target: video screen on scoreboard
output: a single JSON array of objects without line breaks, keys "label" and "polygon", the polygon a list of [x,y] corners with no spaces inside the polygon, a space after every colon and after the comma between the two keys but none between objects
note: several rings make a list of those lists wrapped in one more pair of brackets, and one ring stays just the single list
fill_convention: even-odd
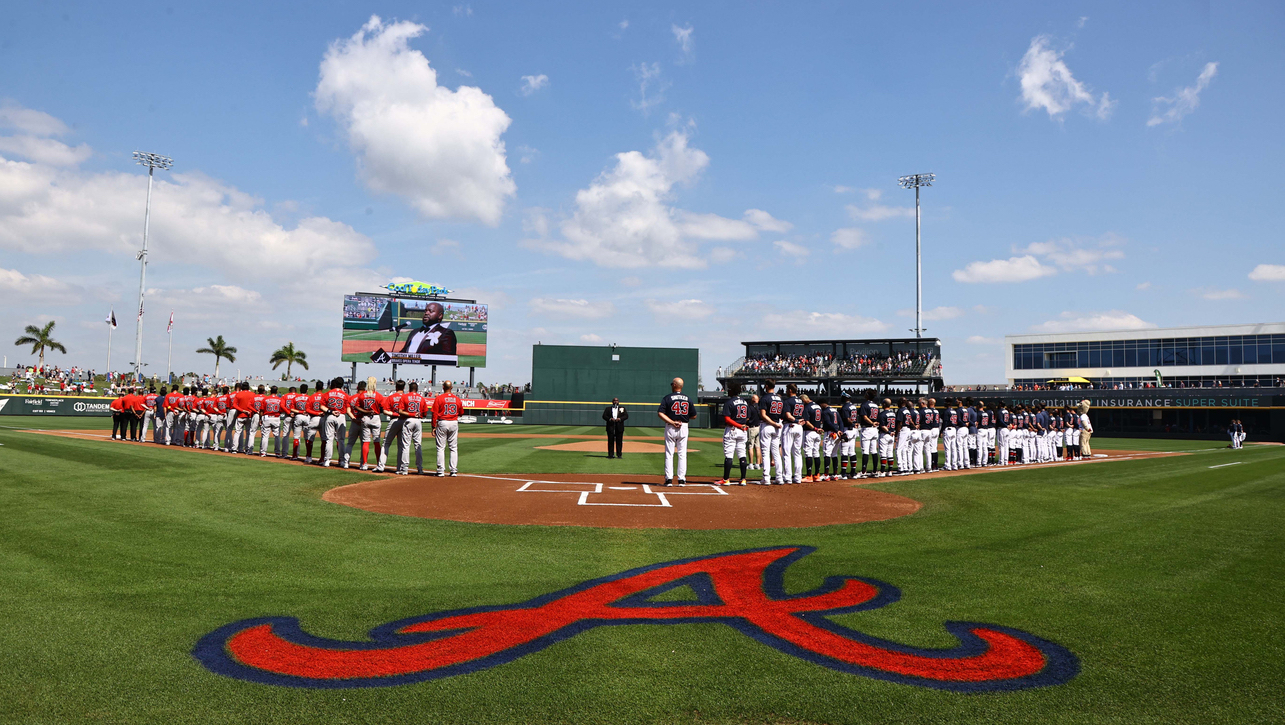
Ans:
[{"label": "video screen on scoreboard", "polygon": [[411,364],[485,368],[488,306],[479,304],[382,296],[349,295],[344,298],[342,357],[343,362]]}]

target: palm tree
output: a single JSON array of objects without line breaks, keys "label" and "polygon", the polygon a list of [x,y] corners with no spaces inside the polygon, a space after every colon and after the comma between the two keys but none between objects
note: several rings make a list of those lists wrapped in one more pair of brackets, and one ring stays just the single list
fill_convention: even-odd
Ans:
[{"label": "palm tree", "polygon": [[288,342],[287,345],[280,348],[272,354],[270,361],[274,370],[284,361],[287,365],[286,379],[290,377],[291,369],[293,364],[300,364],[303,369],[307,370],[308,366],[305,352],[294,347],[292,342]]},{"label": "palm tree", "polygon": [[33,354],[39,353],[39,370],[44,371],[44,358],[46,349],[59,351],[66,355],[66,349],[62,344],[52,339],[51,333],[56,323],[51,320],[42,329],[31,324],[25,327],[25,334],[15,341],[16,346],[31,345]]},{"label": "palm tree", "polygon": [[238,348],[228,346],[221,335],[216,338],[207,338],[208,347],[195,350],[199,353],[212,354],[216,357],[216,364],[214,372],[214,376],[216,380],[219,378],[219,364],[221,359],[227,359],[231,362],[235,362],[235,355]]}]

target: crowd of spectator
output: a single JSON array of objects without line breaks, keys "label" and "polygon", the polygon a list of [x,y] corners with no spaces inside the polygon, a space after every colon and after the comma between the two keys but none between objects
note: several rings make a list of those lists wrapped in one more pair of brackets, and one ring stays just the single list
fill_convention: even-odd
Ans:
[{"label": "crowd of spectator", "polygon": [[747,356],[737,374],[744,375],[776,374],[795,375],[822,375],[833,360],[833,354],[824,353],[810,355],[770,355],[766,354]]},{"label": "crowd of spectator", "polygon": [[926,369],[932,357],[930,353],[924,352],[902,351],[891,355],[880,353],[851,354],[838,364],[837,371],[840,375],[858,374],[867,375],[908,375],[922,374]]}]

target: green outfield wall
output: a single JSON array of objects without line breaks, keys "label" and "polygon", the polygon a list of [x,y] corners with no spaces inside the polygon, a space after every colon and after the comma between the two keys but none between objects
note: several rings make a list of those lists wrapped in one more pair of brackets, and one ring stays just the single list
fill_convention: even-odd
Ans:
[{"label": "green outfield wall", "polygon": [[[661,348],[589,346],[534,345],[532,356],[532,392],[528,395],[521,420],[523,424],[600,425],[603,408],[615,397],[629,408],[630,417],[626,424],[632,426],[657,426],[659,421],[655,413],[660,400],[670,392],[670,381],[677,376],[686,380],[686,392],[695,400],[698,380],[699,350],[692,348]],[[708,413],[701,409],[694,426],[708,428]]]},{"label": "green outfield wall", "polygon": [[109,397],[74,396],[8,395],[0,395],[0,415],[38,415],[61,416],[100,416],[107,417],[111,415],[110,404],[113,398]]}]

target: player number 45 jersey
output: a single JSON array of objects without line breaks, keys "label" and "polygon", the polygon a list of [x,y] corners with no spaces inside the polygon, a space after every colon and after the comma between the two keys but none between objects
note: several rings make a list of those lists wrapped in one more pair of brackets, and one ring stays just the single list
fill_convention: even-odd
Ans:
[{"label": "player number 45 jersey", "polygon": [[694,411],[689,397],[681,393],[672,393],[663,398],[657,412],[664,413],[672,420],[683,423],[688,422]]}]

